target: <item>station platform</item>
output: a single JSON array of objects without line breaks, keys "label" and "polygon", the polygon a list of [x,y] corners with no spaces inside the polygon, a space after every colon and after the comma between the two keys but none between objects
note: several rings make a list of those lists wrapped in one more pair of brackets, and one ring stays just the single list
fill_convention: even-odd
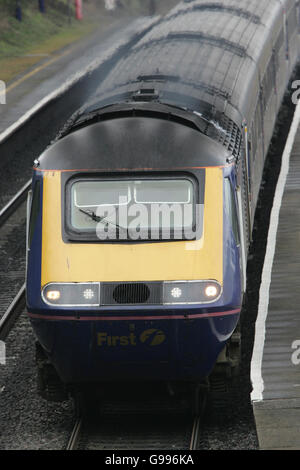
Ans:
[{"label": "station platform", "polygon": [[260,296],[255,338],[251,368],[251,377],[253,389],[251,396],[260,449],[267,450],[300,450],[300,444],[300,101],[296,108],[294,118],[283,156],[281,171],[276,189],[271,218],[260,292]]},{"label": "station platform", "polygon": [[99,67],[103,62],[107,60],[121,47],[130,42],[137,33],[142,31],[158,19],[155,17],[146,17],[132,18],[127,16],[113,21],[104,28],[97,30],[92,34],[79,41],[53,53],[22,74],[18,76],[11,82],[6,84],[5,90],[0,89],[0,144],[9,137],[21,126],[43,107],[70,88],[73,84]]}]

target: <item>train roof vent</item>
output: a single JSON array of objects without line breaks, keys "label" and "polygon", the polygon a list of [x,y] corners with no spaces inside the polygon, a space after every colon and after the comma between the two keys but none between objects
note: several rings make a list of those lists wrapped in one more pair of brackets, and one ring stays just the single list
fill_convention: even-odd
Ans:
[{"label": "train roof vent", "polygon": [[133,93],[132,98],[135,101],[140,101],[145,102],[145,101],[149,102],[150,101],[157,100],[159,97],[159,95],[157,91],[153,88],[143,88]]}]

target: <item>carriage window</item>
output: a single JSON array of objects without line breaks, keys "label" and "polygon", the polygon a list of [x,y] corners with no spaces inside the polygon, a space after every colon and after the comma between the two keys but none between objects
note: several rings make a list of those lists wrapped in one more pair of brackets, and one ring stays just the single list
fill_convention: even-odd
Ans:
[{"label": "carriage window", "polygon": [[239,225],[237,211],[235,198],[233,189],[231,184],[229,178],[225,178],[225,183],[224,181],[225,189],[225,206],[231,223],[232,231],[233,231],[237,246],[238,245],[240,244],[239,228]]},{"label": "carriage window", "polygon": [[110,180],[81,180],[74,182],[71,186],[71,212],[70,217],[71,227],[77,231],[93,233],[97,225],[97,230],[115,233],[116,239],[143,239],[196,238],[183,236],[182,231],[191,233],[195,224],[196,201],[195,194],[195,184],[190,178],[166,179],[152,178],[154,179]]}]

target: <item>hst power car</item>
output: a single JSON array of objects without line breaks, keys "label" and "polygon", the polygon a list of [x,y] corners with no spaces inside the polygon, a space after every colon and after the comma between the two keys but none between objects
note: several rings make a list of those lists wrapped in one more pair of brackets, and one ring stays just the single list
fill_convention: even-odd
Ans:
[{"label": "hst power car", "polygon": [[69,391],[121,381],[162,381],[170,383],[207,383],[216,371],[225,377],[233,373],[238,365],[240,339],[239,323],[246,283],[246,261],[264,162],[281,102],[298,57],[297,2],[290,0],[214,1],[206,2],[198,0],[181,3],[140,38],[110,71],[88,103],[73,116],[55,141],[35,162],[28,212],[27,308],[37,339],[37,359],[40,392],[46,399],[64,399]]}]

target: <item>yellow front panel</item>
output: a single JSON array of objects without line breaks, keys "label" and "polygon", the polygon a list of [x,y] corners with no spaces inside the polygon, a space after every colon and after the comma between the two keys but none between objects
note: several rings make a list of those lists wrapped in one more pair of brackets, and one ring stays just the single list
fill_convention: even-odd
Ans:
[{"label": "yellow front panel", "polygon": [[206,173],[206,179],[204,213],[204,227],[202,239],[196,242],[188,242],[184,241],[156,243],[116,244],[101,243],[95,244],[67,244],[63,242],[61,231],[61,173],[53,171],[44,172],[43,197],[43,232],[42,255],[42,286],[50,282],[87,282],[98,281],[109,282],[173,280],[188,280],[215,279],[223,285],[223,168],[207,168]]}]

